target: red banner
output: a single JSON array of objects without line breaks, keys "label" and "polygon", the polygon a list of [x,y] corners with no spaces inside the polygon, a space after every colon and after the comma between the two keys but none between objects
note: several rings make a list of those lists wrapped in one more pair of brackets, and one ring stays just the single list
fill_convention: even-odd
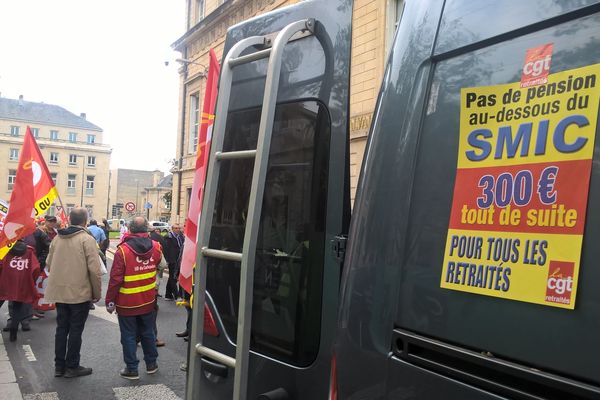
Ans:
[{"label": "red banner", "polygon": [[8,212],[4,220],[4,228],[0,233],[0,260],[4,257],[9,250],[11,243],[31,233],[35,230],[34,218],[39,214],[43,214],[49,209],[57,195],[56,189],[40,150],[28,125],[21,152],[13,189],[10,200]]},{"label": "red banner", "polygon": [[201,212],[210,148],[212,133],[212,128],[214,121],[214,110],[216,103],[218,87],[218,79],[220,71],[220,67],[214,50],[210,48],[210,61],[208,71],[207,82],[203,105],[201,122],[199,130],[198,144],[195,173],[189,207],[185,227],[185,239],[179,278],[179,285],[190,294],[192,292],[193,272],[195,264],[196,252],[198,223]]}]

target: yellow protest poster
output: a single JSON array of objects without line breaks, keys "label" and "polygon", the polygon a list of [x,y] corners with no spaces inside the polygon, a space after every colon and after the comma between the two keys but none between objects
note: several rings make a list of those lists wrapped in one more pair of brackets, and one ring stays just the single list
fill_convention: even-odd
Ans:
[{"label": "yellow protest poster", "polygon": [[455,185],[441,277],[442,288],[574,310],[577,289],[600,95],[600,63],[548,75],[544,83],[528,86],[516,82],[502,85],[461,89],[459,150]]}]

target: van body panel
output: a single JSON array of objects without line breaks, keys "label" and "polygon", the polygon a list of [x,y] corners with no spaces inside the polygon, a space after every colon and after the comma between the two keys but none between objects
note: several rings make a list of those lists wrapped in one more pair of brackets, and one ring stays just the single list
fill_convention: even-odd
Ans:
[{"label": "van body panel", "polygon": [[364,158],[354,207],[344,268],[342,294],[339,318],[339,329],[336,348],[339,398],[367,398],[354,395],[366,387],[380,390],[370,398],[384,398],[387,373],[387,360],[390,349],[395,311],[401,270],[397,262],[403,258],[406,223],[406,216],[409,212],[415,149],[418,139],[412,132],[420,127],[419,119],[426,100],[427,84],[431,68],[430,58],[435,42],[436,27],[442,11],[443,1],[407,1],[390,55],[376,108]]},{"label": "van body panel", "polygon": [[[424,337],[520,366],[524,371],[520,376],[525,392],[520,398],[559,398],[574,383],[586,388],[582,393],[569,392],[572,399],[595,398],[600,392],[600,359],[596,350],[600,329],[600,293],[597,289],[600,275],[596,260],[600,257],[600,248],[595,244],[600,236],[600,162],[600,140],[597,125],[582,247],[575,310],[569,310],[445,289],[440,285],[457,169],[461,89],[493,86],[519,82],[527,50],[549,43],[553,44],[551,74],[600,63],[600,8],[597,1],[564,2],[460,1],[449,0],[444,3],[436,1],[407,2],[391,52],[371,128],[354,207],[342,283],[342,294],[336,346],[339,399],[391,398],[430,399],[443,397],[434,385],[431,376],[439,376],[465,394],[444,397],[461,399],[507,397],[502,387],[488,387],[480,382],[471,384],[467,375],[453,375],[443,362],[438,369],[433,362],[424,367],[415,361],[412,367],[420,372],[408,373],[411,363],[391,357],[395,329],[403,329]],[[446,355],[432,351],[431,359],[447,361]],[[463,359],[451,359],[450,365],[464,366]]]},{"label": "van body panel", "polygon": [[[292,41],[285,47],[280,80],[256,255],[250,361],[247,398],[254,399],[273,390],[283,389],[289,399],[327,398],[332,341],[335,333],[341,264],[329,249],[336,236],[347,233],[349,222],[348,125],[351,24],[352,1],[315,0],[302,2],[249,20],[229,28],[223,55],[236,43],[246,37],[276,33],[292,22],[309,18],[315,18],[315,34]],[[223,161],[210,240],[211,248],[241,253],[253,159]],[[224,151],[255,150],[268,59],[235,67],[228,115],[226,124]],[[219,331],[219,337],[204,336],[203,345],[235,358],[239,288],[239,263],[209,260],[207,274],[207,299]],[[201,394],[203,399],[231,399],[235,370],[229,369],[226,377],[215,376],[205,364],[197,376],[188,377],[188,385],[197,385],[193,392]]]},{"label": "van body panel", "polygon": [[389,384],[386,388],[385,399],[401,399],[405,400],[422,399],[445,399],[468,400],[509,400],[509,398],[496,395],[462,383],[439,374],[434,373],[423,368],[416,367],[397,358],[393,357],[388,360],[388,368],[390,372],[388,379]]}]

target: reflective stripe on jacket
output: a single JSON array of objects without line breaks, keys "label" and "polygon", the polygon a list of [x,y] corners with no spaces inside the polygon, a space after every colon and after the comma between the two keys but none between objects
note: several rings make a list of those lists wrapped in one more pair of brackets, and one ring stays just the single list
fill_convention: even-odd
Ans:
[{"label": "reflective stripe on jacket", "polygon": [[152,253],[150,258],[144,260],[138,255],[126,244],[119,245],[118,249],[122,254],[125,266],[124,278],[115,302],[117,307],[127,309],[139,308],[155,302],[156,298],[156,282],[157,266],[162,257],[161,245],[153,241]]}]

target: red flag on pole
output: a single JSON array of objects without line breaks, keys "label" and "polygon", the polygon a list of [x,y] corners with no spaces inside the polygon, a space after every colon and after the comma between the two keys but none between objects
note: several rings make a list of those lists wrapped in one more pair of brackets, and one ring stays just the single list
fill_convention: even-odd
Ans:
[{"label": "red flag on pole", "polygon": [[200,217],[203,199],[205,181],[206,177],[214,119],[214,110],[216,102],[218,87],[218,79],[220,71],[220,67],[214,50],[210,49],[209,57],[210,57],[205,95],[203,105],[201,121],[199,129],[198,144],[195,173],[190,200],[189,210],[186,219],[184,249],[182,257],[179,279],[179,285],[190,294],[192,290],[192,277],[195,264],[198,222]]},{"label": "red flag on pole", "polygon": [[47,212],[58,194],[40,150],[28,126],[26,132],[11,196],[7,215],[4,219],[4,226],[0,234],[0,259],[3,259],[13,242],[35,231],[35,224],[34,219],[36,215]]}]

